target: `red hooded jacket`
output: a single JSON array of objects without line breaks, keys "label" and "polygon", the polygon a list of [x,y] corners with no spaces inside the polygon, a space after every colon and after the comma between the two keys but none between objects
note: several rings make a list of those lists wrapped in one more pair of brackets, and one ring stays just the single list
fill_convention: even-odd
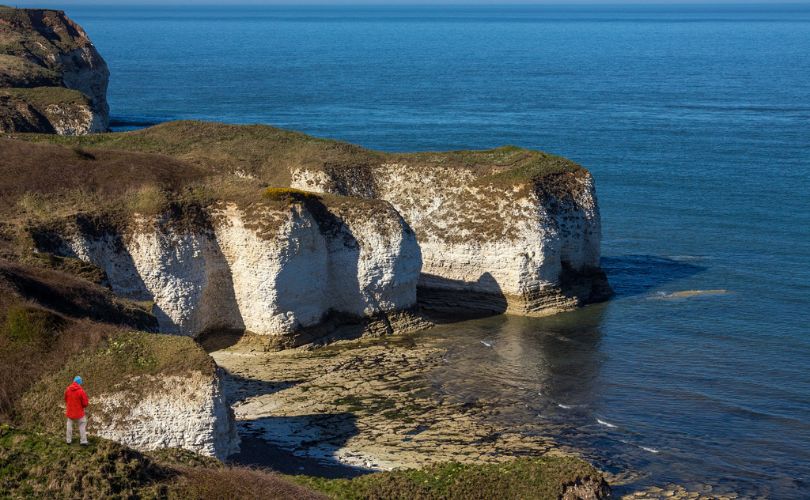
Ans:
[{"label": "red hooded jacket", "polygon": [[68,386],[64,395],[66,407],[66,417],[72,419],[79,419],[85,416],[84,410],[89,404],[89,400],[86,393],[78,383],[75,382]]}]

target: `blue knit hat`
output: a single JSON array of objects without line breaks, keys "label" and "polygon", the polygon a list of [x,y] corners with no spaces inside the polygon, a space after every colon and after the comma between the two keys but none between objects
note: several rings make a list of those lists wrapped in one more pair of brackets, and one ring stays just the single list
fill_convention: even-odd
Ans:
[{"label": "blue knit hat", "polygon": [[74,378],[74,382],[80,385],[84,384],[81,376],[77,376],[75,377]]}]

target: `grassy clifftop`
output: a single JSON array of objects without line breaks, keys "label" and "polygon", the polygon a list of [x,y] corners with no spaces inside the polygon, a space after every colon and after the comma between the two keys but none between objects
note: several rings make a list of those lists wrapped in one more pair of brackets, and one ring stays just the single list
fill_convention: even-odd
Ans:
[{"label": "grassy clifftop", "polygon": [[237,172],[256,177],[272,186],[288,186],[291,169],[301,167],[312,169],[333,168],[355,168],[359,166],[375,166],[387,163],[403,163],[414,169],[442,167],[458,168],[471,171],[484,182],[519,183],[538,179],[551,174],[582,172],[583,168],[570,160],[538,151],[509,146],[488,150],[414,153],[385,153],[338,141],[316,138],[304,134],[262,125],[245,126],[206,122],[178,121],[130,132],[79,137],[25,136],[26,140],[47,142],[92,148],[119,149],[164,154],[215,171]]},{"label": "grassy clifftop", "polygon": [[316,499],[325,497],[275,474],[247,469],[225,467],[221,464],[180,450],[173,450],[152,454],[144,454],[110,441],[92,438],[88,447],[70,446],[52,435],[0,425],[0,492],[4,498],[47,498],[64,499],[87,498],[154,498],[177,499],[202,498],[265,498]]}]

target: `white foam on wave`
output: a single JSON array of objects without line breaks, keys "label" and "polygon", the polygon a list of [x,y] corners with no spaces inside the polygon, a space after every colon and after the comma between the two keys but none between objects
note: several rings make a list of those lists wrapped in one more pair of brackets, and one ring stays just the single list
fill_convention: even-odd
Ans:
[{"label": "white foam on wave", "polygon": [[667,257],[671,259],[678,261],[691,261],[704,260],[705,258],[704,256],[690,255],[672,255]]},{"label": "white foam on wave", "polygon": [[617,428],[617,426],[604,420],[597,418],[596,420],[599,424],[609,428]]},{"label": "white foam on wave", "polygon": [[654,454],[658,454],[659,452],[659,450],[653,448],[642,446],[638,446],[643,450]]},{"label": "white foam on wave", "polygon": [[727,295],[732,293],[724,289],[709,289],[707,290],[687,290],[668,292],[659,291],[650,296],[649,298],[663,300],[686,299],[700,297],[706,297]]},{"label": "white foam on wave", "polygon": [[587,405],[577,404],[570,405],[566,404],[558,403],[557,404],[558,407],[563,409],[568,410],[579,408],[583,408]]}]

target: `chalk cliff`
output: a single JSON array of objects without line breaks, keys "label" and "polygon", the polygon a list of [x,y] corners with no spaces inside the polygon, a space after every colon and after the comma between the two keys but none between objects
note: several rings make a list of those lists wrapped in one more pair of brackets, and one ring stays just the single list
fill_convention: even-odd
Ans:
[{"label": "chalk cliff", "polygon": [[259,185],[282,186],[341,196],[354,200],[386,201],[414,232],[423,263],[418,285],[418,302],[422,307],[452,313],[546,315],[606,299],[612,293],[600,265],[601,223],[594,179],[586,169],[569,160],[541,152],[510,146],[489,150],[399,154],[367,150],[357,146],[264,126],[240,126],[195,122],[173,122],[133,132],[98,136],[93,144],[99,151],[124,149],[173,156],[175,160],[191,164],[211,177]]},{"label": "chalk cliff", "polygon": [[92,43],[84,30],[60,11],[37,9],[16,9],[0,6],[0,132],[40,132],[75,135],[106,131],[109,125],[109,108],[106,97],[109,75],[107,65]]},{"label": "chalk cliff", "polygon": [[412,307],[416,302],[416,285],[421,266],[420,251],[412,230],[386,201],[356,200],[333,196],[319,197],[280,189],[280,193],[246,209],[223,203],[214,208],[179,215],[136,219],[124,229],[117,229],[101,221],[78,218],[51,230],[38,232],[39,249],[91,262],[105,271],[112,289],[123,297],[152,302],[162,332],[195,336],[213,330],[246,330],[256,334],[290,336],[296,344],[320,333],[307,331],[323,323],[380,318]]},{"label": "chalk cliff", "polygon": [[[508,147],[489,151],[441,154],[401,155],[396,160],[345,168],[298,168],[292,171],[292,186],[308,190],[387,200],[398,210],[416,232],[423,258],[423,267],[419,285],[420,303],[426,307],[450,312],[469,311],[505,312],[528,315],[542,315],[571,309],[580,305],[605,299],[611,292],[604,274],[599,268],[601,225],[593,178],[586,170],[566,160],[541,153]],[[515,172],[515,163],[522,167]]]},{"label": "chalk cliff", "polygon": [[[181,448],[222,459],[239,452],[239,440],[232,411],[224,397],[219,376],[211,376],[200,371],[195,371],[185,374],[162,377],[148,376],[135,376],[127,380],[124,388],[111,393],[96,395],[94,405],[101,408],[97,411],[92,430],[94,434],[132,447],[139,450],[152,450],[164,448]],[[142,387],[149,387],[144,395]]]}]

